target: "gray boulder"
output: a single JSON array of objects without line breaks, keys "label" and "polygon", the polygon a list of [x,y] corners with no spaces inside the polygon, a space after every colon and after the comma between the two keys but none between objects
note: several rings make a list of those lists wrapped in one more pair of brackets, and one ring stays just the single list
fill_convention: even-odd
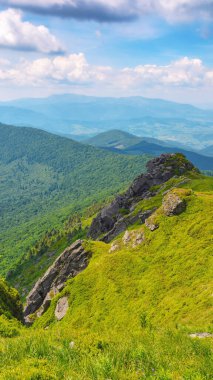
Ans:
[{"label": "gray boulder", "polygon": [[66,314],[69,306],[68,303],[68,299],[65,295],[65,297],[60,298],[57,303],[55,311],[55,316],[58,321],[62,320]]},{"label": "gray boulder", "polygon": [[186,207],[186,203],[185,200],[180,198],[177,194],[170,192],[164,197],[162,206],[163,206],[164,213],[167,217],[168,216],[178,215],[185,211]]}]

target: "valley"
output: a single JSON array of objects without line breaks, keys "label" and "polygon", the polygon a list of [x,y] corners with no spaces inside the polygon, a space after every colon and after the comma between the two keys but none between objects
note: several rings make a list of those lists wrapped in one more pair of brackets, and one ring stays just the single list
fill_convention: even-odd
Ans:
[{"label": "valley", "polygon": [[128,156],[124,157],[75,142],[71,140],[53,135],[46,132],[30,128],[19,128],[11,126],[0,125],[0,167],[1,171],[0,184],[0,232],[1,248],[0,255],[1,263],[0,274],[5,276],[21,256],[29,251],[31,247],[38,240],[49,230],[60,228],[73,213],[82,211],[91,205],[105,200],[117,192],[125,188],[135,176],[145,169],[145,165],[149,156],[133,157]]},{"label": "valley", "polygon": [[134,134],[138,136],[155,138],[173,143],[179,146],[178,142],[184,143],[189,149],[204,149],[213,143],[213,138],[212,132],[213,124],[213,112],[210,110],[203,110],[190,105],[157,99],[146,98],[139,96],[114,98],[112,97],[99,97],[69,94],[63,94],[42,98],[20,99],[12,101],[0,103],[1,123],[38,128],[54,133],[59,134],[81,137],[93,136],[108,130],[117,129]]}]

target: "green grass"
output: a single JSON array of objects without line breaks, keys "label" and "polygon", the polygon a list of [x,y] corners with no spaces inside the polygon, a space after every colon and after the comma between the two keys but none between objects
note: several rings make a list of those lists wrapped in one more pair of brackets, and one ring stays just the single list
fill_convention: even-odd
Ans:
[{"label": "green grass", "polygon": [[[143,200],[138,206],[142,210],[154,205],[158,208],[156,215],[159,228],[152,232],[145,226],[135,225],[130,228],[132,239],[126,246],[122,239],[123,233],[116,240],[119,249],[109,254],[110,244],[85,240],[85,247],[93,251],[93,256],[86,270],[73,279],[68,281],[63,291],[55,297],[46,313],[34,323],[33,327],[27,328],[2,316],[0,320],[0,380],[53,380],[141,380],[145,379],[172,380],[211,380],[213,376],[212,338],[200,339],[192,339],[188,334],[198,332],[213,332],[212,292],[213,202],[213,178],[203,176],[197,173],[189,173],[188,182],[182,183],[182,178],[170,180],[152,200]],[[186,211],[180,215],[168,217],[164,215],[161,205],[164,194],[169,188],[187,202]],[[63,320],[57,323],[54,312],[57,301],[63,294],[69,298],[69,309]],[[132,247],[134,233],[142,230],[146,239],[135,248]],[[91,218],[90,212],[82,221],[82,227],[86,227]],[[60,240],[56,244],[63,244]]]},{"label": "green grass", "polygon": [[[213,202],[213,195],[208,194],[194,194],[187,196],[187,212],[177,217],[166,217],[162,214],[158,215],[159,229],[154,232],[149,231],[146,227],[137,227],[139,230],[143,229],[145,234],[145,241],[139,247],[134,249],[130,246],[124,246],[120,237],[117,241],[121,248],[113,254],[109,254],[109,245],[98,242],[87,243],[94,252],[94,255],[87,270],[71,281],[64,291],[70,294],[70,302],[72,306],[70,310],[70,325],[74,328],[82,327],[82,323],[89,328],[109,329],[112,323],[118,329],[138,329],[140,322],[140,315],[146,313],[148,320],[157,327],[169,322],[185,324],[195,329],[205,325],[206,330],[210,327],[210,311],[207,306],[211,304],[212,298],[211,278],[212,270]],[[46,313],[45,318],[39,319],[37,324],[48,323],[48,319],[52,320],[54,306]],[[82,320],[82,315],[87,315],[86,321]],[[129,315],[131,315],[131,327],[129,323]],[[210,211],[206,214],[207,208]]]},{"label": "green grass", "polygon": [[[25,333],[20,337],[8,339],[6,348],[0,341],[1,355],[0,367],[2,371],[0,376],[1,380],[31,380],[40,379],[45,380],[49,379],[104,380],[108,379],[119,380],[156,379],[162,380],[177,379],[210,380],[212,375],[211,349],[208,341],[193,340],[188,337],[185,331],[176,329],[164,331],[142,330],[139,336],[120,336],[110,332],[104,337],[100,335],[83,331],[79,333],[71,332],[69,328],[63,329],[59,327],[57,331],[37,331],[33,334]],[[69,345],[74,338],[75,345],[72,350]]]},{"label": "green grass", "polygon": [[[122,241],[123,234],[116,239],[119,249],[109,254],[110,245],[102,242],[85,241],[84,245],[93,251],[93,256],[86,270],[68,282],[62,293],[54,298],[48,311],[30,328],[21,328],[19,336],[0,338],[0,380],[11,380],[59,379],[64,380],[139,380],[147,379],[170,380],[209,380],[213,378],[212,338],[202,339],[192,339],[188,334],[196,332],[213,332],[212,292],[213,200],[213,179],[191,174],[188,182],[172,190],[185,199],[187,204],[186,211],[178,216],[167,217],[162,213],[161,205],[163,193],[155,197],[159,227],[156,231],[151,232],[147,227],[137,225],[130,227],[130,235],[137,231],[144,231],[145,241],[133,249],[131,240],[127,246]],[[63,295],[67,295],[69,300],[69,309],[64,319],[60,323],[55,320],[54,312],[57,301]],[[148,207],[146,199],[139,205],[142,209]],[[165,188],[172,187],[176,184],[170,182]],[[70,348],[70,342],[74,342],[74,347]]]},{"label": "green grass", "polygon": [[0,316],[3,315],[7,317],[8,318],[17,317],[15,318],[20,319],[22,314],[22,306],[18,292],[16,289],[10,287],[4,280],[0,278]]}]

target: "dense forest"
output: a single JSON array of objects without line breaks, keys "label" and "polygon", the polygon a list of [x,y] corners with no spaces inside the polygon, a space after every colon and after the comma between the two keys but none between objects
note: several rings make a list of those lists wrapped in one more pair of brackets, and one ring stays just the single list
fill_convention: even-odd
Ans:
[{"label": "dense forest", "polygon": [[0,256],[1,264],[0,273],[5,275],[13,266],[18,258],[30,249],[31,245],[43,236],[48,230],[62,226],[66,219],[76,211],[82,210],[89,205],[108,198],[113,194],[125,188],[136,175],[144,171],[148,156],[136,157],[121,156],[92,147],[83,145],[68,139],[53,135],[43,131],[29,128],[18,128],[11,126],[0,125],[0,229],[1,249]]}]

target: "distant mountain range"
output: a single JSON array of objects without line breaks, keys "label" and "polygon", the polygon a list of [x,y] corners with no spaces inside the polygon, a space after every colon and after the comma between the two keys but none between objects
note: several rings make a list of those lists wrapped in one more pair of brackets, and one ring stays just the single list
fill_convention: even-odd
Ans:
[{"label": "distant mountain range", "polygon": [[0,121],[4,123],[20,126],[29,126],[43,129],[58,134],[69,136],[90,136],[112,129],[118,129],[135,134],[139,136],[151,137],[165,141],[167,140],[179,146],[181,141],[188,147],[196,149],[203,149],[210,145],[213,145],[213,111],[199,109],[190,105],[182,104],[156,99],[149,99],[141,97],[115,98],[108,98],[92,97],[70,94],[72,95],[57,95],[46,98],[32,99],[23,99],[0,103]]},{"label": "distant mountain range", "polygon": [[[169,146],[168,144],[164,144],[160,140],[148,138],[141,138],[131,134],[122,131],[116,130],[112,130],[107,132],[102,133],[94,137],[84,141],[85,143],[112,151],[116,153],[126,154],[131,155],[135,155],[148,154],[153,156],[157,156],[163,153],[172,153],[179,152],[183,154],[197,167],[201,170],[213,170],[213,157],[208,157],[204,155],[178,147]],[[211,151],[211,146],[210,149],[206,149],[205,151]]]},{"label": "distant mountain range", "polygon": [[200,153],[204,154],[205,155],[213,157],[213,145],[207,147],[206,148],[201,150]]}]

